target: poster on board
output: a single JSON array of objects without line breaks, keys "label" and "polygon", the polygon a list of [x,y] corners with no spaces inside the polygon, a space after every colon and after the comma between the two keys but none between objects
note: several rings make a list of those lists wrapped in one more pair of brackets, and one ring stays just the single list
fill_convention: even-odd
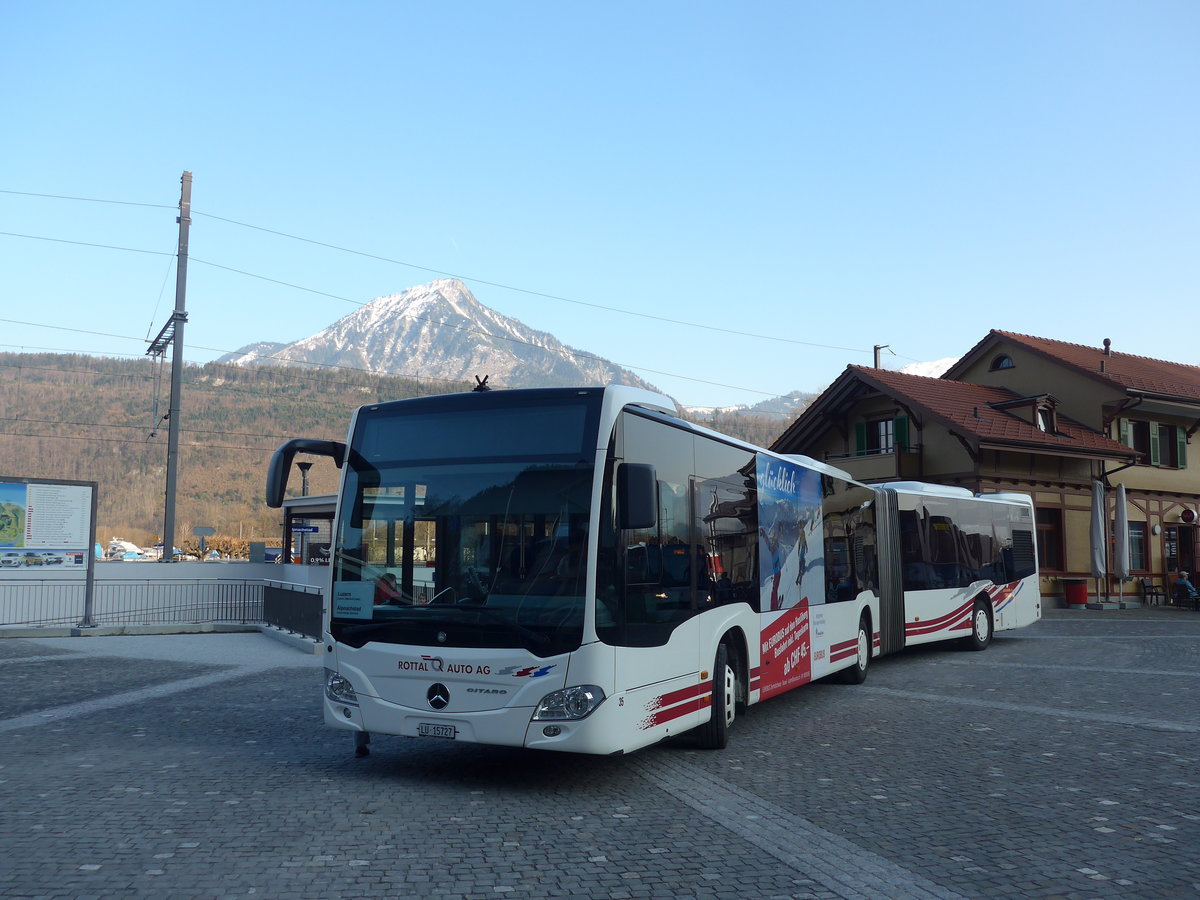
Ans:
[{"label": "poster on board", "polygon": [[95,507],[95,484],[0,478],[0,570],[39,567],[57,567],[66,568],[84,565],[94,542],[92,521]]}]

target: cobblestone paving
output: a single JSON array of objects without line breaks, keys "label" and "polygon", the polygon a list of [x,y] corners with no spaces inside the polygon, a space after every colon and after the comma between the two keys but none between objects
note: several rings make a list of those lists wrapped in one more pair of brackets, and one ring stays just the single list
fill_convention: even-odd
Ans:
[{"label": "cobblestone paving", "polygon": [[0,824],[0,897],[520,898],[1200,897],[1200,614],[1167,610],[1053,611],[1037,626],[999,636],[985,654],[922,648],[877,662],[861,687],[817,684],[757,706],[737,722],[727,750],[701,753],[680,739],[624,758],[590,758],[376,736],[368,759],[354,759],[350,738],[319,721],[320,657],[282,655],[261,635],[124,638],[118,655],[104,652],[106,638],[0,640]]}]

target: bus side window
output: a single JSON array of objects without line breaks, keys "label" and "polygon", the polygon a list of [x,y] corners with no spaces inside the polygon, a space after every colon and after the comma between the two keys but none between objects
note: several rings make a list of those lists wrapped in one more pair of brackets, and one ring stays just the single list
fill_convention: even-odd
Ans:
[{"label": "bus side window", "polygon": [[1013,580],[1019,580],[1037,574],[1036,547],[1032,531],[1014,528],[1012,532],[1013,547],[1012,552],[1012,569],[1010,573]]},{"label": "bus side window", "polygon": [[926,557],[922,532],[923,519],[917,511],[909,510],[901,510],[898,515],[899,520],[903,585],[905,590],[924,590],[933,587],[930,569]]},{"label": "bus side window", "polygon": [[658,482],[659,507],[656,524],[650,528],[626,531],[624,624],[630,645],[653,646],[665,643],[676,625],[693,615],[692,567],[689,562],[689,545],[686,541],[689,523],[687,491],[681,486],[665,482]]},{"label": "bus side window", "polygon": [[693,484],[695,528],[698,539],[695,550],[696,567],[698,574],[697,597],[701,608],[745,601],[757,606],[758,585],[757,554],[758,545],[755,483],[751,479],[713,478],[695,480]]}]

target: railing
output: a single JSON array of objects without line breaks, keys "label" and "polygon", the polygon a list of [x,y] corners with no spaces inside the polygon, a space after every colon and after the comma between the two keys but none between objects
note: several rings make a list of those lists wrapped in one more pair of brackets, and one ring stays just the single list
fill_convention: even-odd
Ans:
[{"label": "railing", "polygon": [[268,580],[264,585],[263,600],[263,620],[267,624],[310,637],[319,638],[321,634],[323,597],[320,589],[310,586]]},{"label": "railing", "polygon": [[887,457],[895,455],[917,454],[921,451],[922,445],[918,443],[911,443],[904,447],[890,446],[886,448],[869,449],[844,452],[825,451],[823,458],[826,461],[832,462],[856,459]]},{"label": "railing", "polygon": [[[107,579],[94,582],[92,624],[169,624],[215,622],[258,623],[263,621],[264,582],[259,579],[169,579]],[[0,625],[77,625],[84,618],[85,586],[81,578],[0,579]]]}]

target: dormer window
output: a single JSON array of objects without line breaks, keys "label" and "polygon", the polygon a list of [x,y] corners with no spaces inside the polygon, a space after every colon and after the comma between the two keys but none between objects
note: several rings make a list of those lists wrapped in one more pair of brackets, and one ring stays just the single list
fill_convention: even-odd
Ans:
[{"label": "dormer window", "polygon": [[1039,407],[1036,411],[1036,423],[1039,430],[1051,434],[1056,432],[1054,417],[1054,412],[1052,408],[1044,407]]},{"label": "dormer window", "polygon": [[990,408],[1003,411],[1031,425],[1040,431],[1050,435],[1058,434],[1056,413],[1057,401],[1052,395],[1045,394],[1031,397],[1015,398],[1011,400],[995,402],[988,404]]},{"label": "dormer window", "polygon": [[1006,354],[1000,354],[993,359],[990,366],[990,371],[995,371],[1014,368],[1015,365],[1011,357]]},{"label": "dormer window", "polygon": [[1057,433],[1056,409],[1057,403],[1053,397],[1043,396],[1035,400],[1033,422],[1039,430],[1052,435]]}]

